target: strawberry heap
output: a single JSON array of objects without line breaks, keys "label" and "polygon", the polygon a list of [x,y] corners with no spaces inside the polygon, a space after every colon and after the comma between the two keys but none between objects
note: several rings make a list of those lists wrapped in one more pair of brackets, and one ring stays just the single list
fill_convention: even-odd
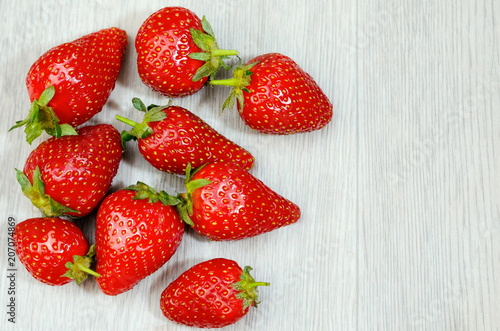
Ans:
[{"label": "strawberry heap", "polygon": [[[236,241],[264,234],[295,223],[300,219],[301,209],[293,202],[282,196],[251,173],[255,158],[248,150],[225,137],[192,112],[169,102],[165,106],[145,105],[138,97],[132,100],[133,107],[144,115],[137,121],[121,116],[115,118],[130,126],[130,130],[121,132],[109,123],[85,124],[103,109],[116,84],[127,45],[127,33],[115,27],[92,33],[48,50],[29,69],[26,81],[31,106],[26,118],[15,123],[10,130],[25,126],[26,141],[31,144],[45,132],[50,136],[35,147],[26,159],[22,170],[16,168],[16,177],[22,192],[42,214],[17,224],[14,235],[17,256],[32,276],[45,284],[59,286],[75,281],[79,285],[91,274],[104,294],[114,296],[132,290],[135,285],[164,266],[176,253],[188,226],[198,235],[217,241]],[[233,68],[231,79],[215,79],[219,69],[232,70],[226,61],[239,52],[219,49],[213,29],[207,20],[182,7],[166,7],[150,15],[139,28],[135,40],[138,76],[145,85],[162,96],[177,98],[192,95],[207,85],[233,87],[222,108],[232,108],[235,104],[244,123],[262,134],[286,135],[310,132],[324,128],[333,118],[333,105],[311,76],[289,57],[278,53],[263,54]],[[256,282],[250,274],[251,267],[241,267],[233,260],[218,257],[192,266],[166,287],[160,298],[161,313],[169,320],[185,325],[203,328],[219,328],[235,323],[258,304],[257,287],[270,285],[265,282]],[[173,195],[140,181],[110,192],[129,141],[137,141],[139,153],[154,169],[184,177],[185,191]],[[82,218],[95,220],[95,243],[91,244],[74,220]]]}]

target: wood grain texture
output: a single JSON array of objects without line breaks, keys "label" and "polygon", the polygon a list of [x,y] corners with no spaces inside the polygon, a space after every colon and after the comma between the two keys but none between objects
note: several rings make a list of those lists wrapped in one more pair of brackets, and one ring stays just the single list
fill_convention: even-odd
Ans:
[{"label": "wood grain texture", "polygon": [[[13,170],[22,166],[31,149],[45,137],[37,139],[31,147],[23,139],[22,130],[6,132],[15,121],[24,117],[29,106],[24,81],[26,72],[39,55],[51,47],[105,27],[116,26],[127,30],[130,43],[121,76],[103,112],[90,121],[112,123],[120,130],[126,128],[114,119],[117,114],[132,116],[131,98],[138,95],[147,103],[165,102],[141,83],[136,72],[133,42],[137,30],[146,17],[162,7],[178,4],[210,19],[221,47],[238,49],[244,61],[262,53],[278,51],[290,56],[316,79],[334,103],[335,119],[325,129],[313,133],[283,137],[258,134],[245,126],[235,112],[218,111],[228,91],[224,89],[206,88],[194,96],[177,100],[177,104],[192,110],[223,134],[250,150],[257,158],[253,174],[302,207],[303,215],[299,223],[258,237],[231,243],[212,243],[189,231],[171,261],[132,290],[115,298],[102,295],[94,281],[56,288],[37,283],[17,262],[16,285],[16,329],[30,330],[192,330],[166,321],[159,308],[159,294],[176,276],[195,263],[214,257],[227,257],[254,268],[254,277],[272,284],[260,291],[261,304],[230,330],[500,330],[500,136],[500,2],[496,0],[392,1],[300,0],[136,1],[78,1],[46,0],[42,2],[20,1],[1,1],[0,63],[3,117],[0,123],[2,186],[0,234],[0,303],[5,311],[8,302],[7,219],[12,216],[17,222],[40,215],[18,189]],[[113,190],[140,180],[173,193],[182,192],[182,178],[155,171],[130,147],[113,185]],[[93,217],[78,222],[93,240]],[[14,329],[4,312],[0,329]]]}]

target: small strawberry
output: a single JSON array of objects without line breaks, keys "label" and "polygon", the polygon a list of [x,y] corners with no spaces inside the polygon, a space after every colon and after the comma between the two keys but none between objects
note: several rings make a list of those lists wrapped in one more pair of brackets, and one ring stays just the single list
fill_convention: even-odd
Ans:
[{"label": "small strawberry", "polygon": [[73,217],[82,217],[90,213],[105,196],[117,171],[123,152],[120,134],[115,128],[107,124],[99,124],[99,125],[83,127],[77,130],[78,135],[69,135],[58,138],[52,137],[43,142],[30,153],[24,166],[23,171],[17,170],[17,179],[21,186],[23,192],[44,215],[54,217],[65,215]]},{"label": "small strawberry", "polygon": [[233,78],[224,80],[213,80],[209,82],[214,85],[223,85],[234,86],[231,94],[224,104],[223,108],[232,108],[236,99],[240,116],[247,125],[256,130],[264,133],[281,135],[308,132],[321,129],[329,123],[333,115],[333,106],[327,97],[312,77],[290,58],[278,53],[270,53],[255,57],[244,65],[235,68]]},{"label": "small strawberry", "polygon": [[148,17],[139,28],[135,41],[135,48],[137,52],[137,62],[138,72],[143,83],[155,91],[167,97],[181,97],[193,94],[200,90],[204,85],[209,77],[213,77],[221,66],[227,68],[223,60],[230,56],[239,54],[234,50],[223,50],[219,49],[211,26],[205,18],[201,20],[196,14],[186,8],[178,7],[166,7],[157,11]]},{"label": "small strawberry", "polygon": [[250,308],[258,305],[258,293],[257,286],[268,286],[270,283],[260,282],[255,282],[254,278],[248,273],[253,269],[247,266],[243,270],[235,261],[221,258],[217,258],[197,264],[183,273],[165,288],[161,295],[160,307],[164,316],[174,322],[189,326],[201,328],[221,328],[235,323],[248,313]]},{"label": "small strawberry", "polygon": [[141,124],[117,115],[118,120],[133,126],[131,131],[122,133],[123,141],[138,140],[139,151],[148,162],[159,170],[177,174],[183,174],[189,162],[194,167],[199,167],[206,163],[219,160],[230,161],[248,170],[253,166],[254,158],[249,152],[220,134],[200,118],[186,109],[176,106],[159,106],[151,105],[147,109],[140,99],[134,98],[133,103],[135,108],[146,113]]},{"label": "small strawberry", "polygon": [[106,197],[99,208],[96,219],[96,271],[101,275],[97,280],[99,286],[103,293],[110,295],[117,295],[133,288],[137,283],[163,266],[173,255],[177,249],[182,239],[184,231],[184,225],[172,205],[178,203],[178,199],[163,192],[158,192],[144,183],[138,182],[137,184],[115,192]]},{"label": "small strawberry", "polygon": [[206,236],[215,241],[230,240],[237,240],[254,236],[271,231],[298,221],[301,213],[297,205],[281,196],[272,190],[261,181],[245,170],[229,162],[213,162],[192,173],[190,167],[187,168],[186,181],[186,188],[187,192],[179,195],[182,202],[177,207],[182,219],[200,234]]},{"label": "small strawberry", "polygon": [[26,80],[29,97],[32,102],[30,111],[26,119],[18,122],[10,130],[26,125],[26,138],[29,144],[45,130],[48,134],[58,137],[62,135],[75,133],[73,128],[86,122],[97,113],[101,111],[115,85],[120,69],[127,42],[126,32],[117,28],[108,28],[84,36],[71,42],[64,43],[49,50],[36,60],[29,70]]},{"label": "small strawberry", "polygon": [[89,268],[93,261],[94,252],[83,233],[75,224],[70,221],[59,218],[30,218],[16,225],[14,233],[14,240],[16,249],[16,253],[19,259],[34,278],[46,284],[54,286],[64,285],[73,281],[80,284],[91,274],[97,277],[100,276]]}]

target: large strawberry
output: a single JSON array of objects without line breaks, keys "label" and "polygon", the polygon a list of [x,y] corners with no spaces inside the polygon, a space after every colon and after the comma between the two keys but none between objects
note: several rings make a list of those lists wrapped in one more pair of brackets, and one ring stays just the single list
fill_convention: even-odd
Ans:
[{"label": "large strawberry", "polygon": [[179,195],[182,202],[177,207],[182,219],[188,224],[192,226],[195,231],[216,241],[229,240],[237,240],[255,236],[297,222],[300,217],[301,211],[297,205],[281,196],[247,171],[229,162],[215,162],[208,164],[193,173],[188,166],[186,177],[186,192]]},{"label": "large strawberry", "polygon": [[277,53],[270,53],[255,57],[245,64],[235,68],[233,78],[225,80],[211,80],[210,84],[234,86],[231,94],[224,104],[223,108],[232,108],[236,100],[240,116],[248,126],[258,131],[269,134],[282,134],[280,135],[308,132],[321,129],[329,123],[333,115],[333,106],[322,90],[312,77],[307,73],[294,61],[290,57]]},{"label": "large strawberry", "polygon": [[131,140],[138,140],[139,151],[148,162],[159,170],[177,174],[183,174],[188,164],[196,168],[208,163],[219,160],[230,161],[248,170],[254,165],[254,158],[248,151],[228,139],[219,133],[200,118],[186,109],[176,106],[159,106],[151,105],[147,109],[140,99],[134,98],[133,103],[135,107],[145,113],[143,121],[138,123],[120,116],[116,116],[119,120],[133,126],[132,130],[122,133],[122,137],[125,142]]},{"label": "large strawberry", "polygon": [[96,272],[90,269],[93,259],[94,252],[93,247],[89,247],[89,243],[83,233],[73,222],[59,218],[30,218],[16,225],[14,233],[14,239],[17,256],[28,271],[34,278],[46,284],[54,286],[63,285],[75,281],[79,285],[87,278],[88,274],[99,276]]},{"label": "large strawberry", "polygon": [[100,289],[107,295],[117,295],[133,288],[137,283],[157,270],[171,258],[180,244],[184,231],[184,225],[172,204],[178,203],[177,198],[170,196],[163,191],[159,192],[143,183],[139,182],[137,184],[115,192],[106,197],[99,208],[96,219],[96,271],[101,275],[97,280]]},{"label": "large strawberry", "polygon": [[49,50],[36,60],[29,70],[26,79],[29,97],[32,102],[31,109],[26,119],[18,122],[12,129],[26,125],[25,129],[27,141],[31,143],[44,130],[51,135],[58,137],[67,134],[74,134],[72,127],[79,126],[101,111],[115,85],[120,69],[127,42],[126,32],[117,28],[108,28],[84,36],[76,40],[59,45]]},{"label": "large strawberry", "polygon": [[229,56],[239,54],[233,50],[223,50],[219,49],[211,26],[205,18],[201,20],[196,14],[186,8],[178,7],[166,7],[157,11],[148,17],[139,28],[135,41],[135,46],[137,53],[137,65],[139,76],[145,85],[167,97],[181,97],[193,94],[202,88],[210,76],[214,76],[220,67],[227,67],[223,61]]},{"label": "large strawberry", "polygon": [[29,154],[24,166],[23,171],[17,170],[17,179],[21,186],[23,192],[45,216],[55,216],[66,215],[74,217],[82,217],[90,213],[106,195],[119,166],[123,152],[120,133],[113,126],[106,124],[82,127],[77,130],[78,135],[69,135],[58,138],[52,137],[44,141]]},{"label": "large strawberry", "polygon": [[248,313],[250,308],[258,305],[258,293],[257,286],[268,286],[270,283],[260,282],[255,282],[254,278],[248,273],[253,269],[247,266],[243,270],[235,261],[221,258],[216,258],[195,265],[183,273],[165,288],[161,295],[160,307],[164,316],[173,321],[184,325],[202,328],[221,328],[235,323]]}]

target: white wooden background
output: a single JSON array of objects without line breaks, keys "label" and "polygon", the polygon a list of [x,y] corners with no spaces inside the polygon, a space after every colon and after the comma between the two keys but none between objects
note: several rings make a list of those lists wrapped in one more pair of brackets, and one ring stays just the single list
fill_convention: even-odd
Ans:
[{"label": "white wooden background", "polygon": [[[303,215],[299,223],[256,238],[227,243],[208,242],[189,230],[173,260],[132,290],[115,298],[103,295],[92,278],[82,286],[49,287],[33,280],[18,261],[15,283],[16,330],[190,330],[164,319],[159,308],[159,294],[176,276],[195,263],[215,257],[233,258],[242,265],[252,265],[256,279],[271,282],[271,287],[260,289],[261,304],[230,330],[500,330],[500,2],[496,0],[417,0],[385,1],[309,0],[125,1],[0,0],[1,129],[0,282],[1,329],[14,329],[7,319],[7,219],[12,216],[17,222],[40,215],[22,194],[14,178],[14,168],[21,168],[27,155],[45,136],[30,146],[23,140],[22,129],[6,133],[15,120],[24,118],[29,106],[24,81],[26,72],[39,55],[51,47],[102,28],[117,26],[127,31],[130,43],[120,78],[103,112],[90,123],[113,123],[120,131],[127,127],[114,119],[115,115],[137,116],[129,101],[136,95],[148,103],[165,102],[141,83],[136,72],[133,42],[137,29],[147,16],[165,6],[182,5],[210,19],[221,47],[239,49],[244,61],[262,53],[278,51],[291,56],[318,81],[335,106],[334,121],[322,131],[294,136],[261,135],[246,128],[234,110],[220,114],[218,108],[229,91],[224,88],[209,89],[175,102],[193,111],[226,136],[250,150],[257,158],[253,174],[302,207]],[[112,189],[142,181],[175,194],[183,191],[181,178],[156,171],[138,155],[135,146],[128,150]],[[93,218],[79,223],[92,240]]]}]

